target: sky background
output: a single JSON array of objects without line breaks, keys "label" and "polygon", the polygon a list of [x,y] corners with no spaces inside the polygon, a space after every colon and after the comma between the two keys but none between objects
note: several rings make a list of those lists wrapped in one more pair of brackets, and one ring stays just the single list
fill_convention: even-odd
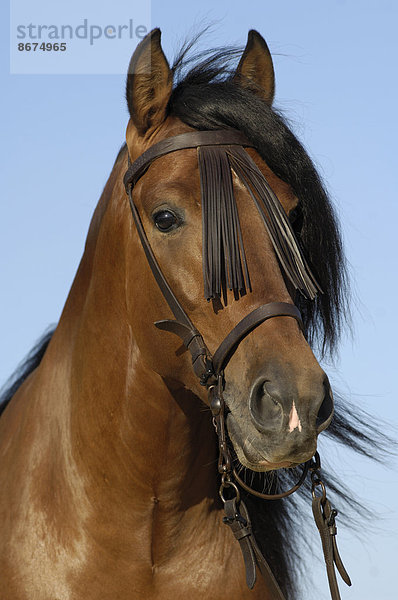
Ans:
[{"label": "sky background", "polygon": [[[386,423],[385,428],[397,427],[396,391],[397,287],[396,249],[397,231],[397,73],[398,45],[397,38],[398,4],[392,0],[287,0],[273,1],[202,0],[198,3],[154,0],[151,4],[151,25],[163,29],[162,46],[170,60],[184,37],[209,22],[215,25],[202,45],[245,44],[248,30],[255,27],[266,39],[274,58],[277,85],[275,106],[289,119],[292,127],[311,154],[327,184],[341,220],[355,300],[352,305],[354,336],[344,338],[335,365],[324,365],[334,385],[353,402]],[[81,257],[89,221],[123,139],[128,118],[124,97],[124,75],[10,75],[9,14],[6,3],[1,4],[0,98],[2,142],[0,152],[1,178],[0,258],[1,278],[0,311],[0,382],[4,382],[46,327],[58,319]],[[341,584],[342,600],[393,600],[397,595],[398,521],[396,503],[398,491],[396,461],[387,460],[393,471],[352,455],[347,449],[328,449],[329,461],[346,483],[378,514],[372,523],[365,522],[363,537],[358,539],[346,526],[339,526],[339,547],[354,584],[350,590]],[[326,576],[316,558],[308,557],[307,573],[312,575],[314,585],[303,591],[303,600],[328,599]],[[134,2],[112,0],[116,20],[135,16]],[[125,71],[134,42],[122,48],[113,72]],[[80,16],[94,19],[98,13],[97,3],[79,0]]]}]

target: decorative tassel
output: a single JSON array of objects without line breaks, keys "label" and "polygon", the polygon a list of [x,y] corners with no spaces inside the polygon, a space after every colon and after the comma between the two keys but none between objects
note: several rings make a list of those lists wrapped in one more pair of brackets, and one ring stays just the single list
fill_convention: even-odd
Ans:
[{"label": "decorative tassel", "polygon": [[198,148],[198,157],[200,172],[202,203],[203,237],[203,271],[205,296],[207,300],[226,294],[226,289],[232,290],[236,299],[245,294],[247,290],[251,291],[250,279],[247,265],[237,207],[233,191],[232,175],[228,158],[224,147],[212,146],[203,146]]},{"label": "decorative tassel", "polygon": [[204,293],[207,300],[222,296],[226,301],[226,289],[233,291],[235,300],[252,290],[244,247],[237,206],[233,190],[232,170],[236,173],[249,192],[261,216],[281,265],[293,286],[309,299],[313,300],[318,292],[322,292],[303,255],[284,209],[265,178],[248,153],[240,146],[199,146],[198,151],[198,159],[200,171],[202,206],[203,240],[203,265]]},{"label": "decorative tassel", "polygon": [[279,200],[271,188],[266,179],[250,156],[242,147],[234,146],[226,150],[232,167],[247,189],[256,205],[268,232],[278,258],[287,276],[296,289],[309,299],[314,299],[317,293],[322,291],[306,261],[299,246],[288,218]]}]

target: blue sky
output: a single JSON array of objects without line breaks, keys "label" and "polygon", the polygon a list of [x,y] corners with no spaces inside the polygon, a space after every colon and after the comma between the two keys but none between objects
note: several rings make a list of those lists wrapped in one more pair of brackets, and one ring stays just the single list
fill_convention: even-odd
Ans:
[{"label": "blue sky", "polygon": [[[335,366],[325,365],[335,385],[357,404],[396,428],[396,354],[397,322],[395,302],[398,293],[395,243],[397,238],[396,163],[397,120],[396,116],[398,43],[396,33],[398,5],[391,0],[265,1],[203,0],[199,3],[154,0],[151,4],[151,25],[161,27],[164,50],[170,59],[182,38],[203,22],[215,24],[204,45],[245,44],[248,30],[256,27],[267,40],[274,58],[277,81],[276,106],[284,112],[296,133],[309,150],[327,184],[341,220],[353,282],[354,338],[345,337]],[[1,293],[0,298],[0,382],[4,381],[46,327],[58,319],[81,256],[89,221],[122,141],[128,117],[124,99],[124,75],[10,75],[9,55],[9,14],[3,2],[0,64],[2,142],[1,146],[2,184],[0,232]],[[341,552],[354,582],[354,588],[341,591],[345,600],[395,599],[398,520],[394,495],[398,493],[397,472],[378,467],[339,448],[329,452],[335,469],[353,489],[379,513],[372,529],[364,534],[365,543],[341,526],[339,530]],[[303,597],[307,600],[328,598],[327,585],[322,568],[310,557],[308,571],[314,574],[317,592],[310,587]],[[112,4],[116,21],[134,15],[135,3],[115,0]],[[96,3],[80,1],[78,16],[102,20]],[[123,47],[117,67],[109,61],[115,73],[125,71],[129,57]],[[65,3],[59,13],[63,18],[68,9]]]}]

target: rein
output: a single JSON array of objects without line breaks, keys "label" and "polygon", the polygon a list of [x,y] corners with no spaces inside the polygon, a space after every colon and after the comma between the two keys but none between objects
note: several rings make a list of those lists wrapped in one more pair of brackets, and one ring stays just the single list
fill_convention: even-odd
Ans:
[{"label": "rein", "polygon": [[243,318],[226,336],[212,356],[201,334],[192,322],[169,285],[153,252],[132,196],[134,185],[143,176],[154,160],[169,153],[190,148],[197,148],[200,171],[203,223],[203,269],[205,294],[206,300],[222,295],[227,287],[234,292],[235,300],[251,288],[236,204],[233,193],[231,169],[240,178],[254,202],[268,232],[281,266],[294,288],[311,300],[320,289],[305,260],[283,208],[263,175],[243,147],[255,147],[240,131],[232,130],[195,131],[164,139],[151,147],[132,163],[128,157],[128,169],[124,177],[124,183],[129,199],[132,215],[148,262],[157,283],[175,318],[154,322],[157,328],[178,335],[191,354],[193,369],[202,386],[206,386],[219,446],[218,470],[221,476],[219,493],[225,512],[224,523],[228,525],[239,542],[245,564],[247,586],[252,589],[256,580],[256,566],[260,570],[275,600],[285,600],[280,588],[258,546],[253,534],[248,511],[240,496],[239,486],[249,493],[265,500],[277,500],[291,495],[303,484],[309,471],[312,479],[313,515],[321,537],[332,600],[340,600],[334,565],[346,583],[352,585],[337,551],[335,518],[337,511],[331,508],[320,474],[320,461],[318,453],[304,464],[302,473],[297,483],[289,490],[275,494],[265,494],[252,489],[241,479],[232,465],[232,460],[226,437],[225,410],[223,391],[225,385],[224,370],[242,340],[263,322],[274,317],[294,318],[303,332],[301,313],[293,303],[273,302],[259,306]]}]

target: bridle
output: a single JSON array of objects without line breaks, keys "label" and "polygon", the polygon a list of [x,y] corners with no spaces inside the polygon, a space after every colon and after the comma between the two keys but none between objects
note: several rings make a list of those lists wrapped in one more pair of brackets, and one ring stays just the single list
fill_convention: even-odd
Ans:
[{"label": "bridle", "polygon": [[154,255],[132,196],[133,187],[155,159],[175,151],[190,148],[195,148],[208,145],[213,146],[219,145],[226,146],[234,145],[245,146],[253,146],[241,132],[233,130],[199,131],[191,132],[165,139],[151,147],[138,158],[134,163],[130,164],[124,178],[124,182],[129,198],[132,215],[145,253],[149,264],[156,281],[176,320],[166,320],[156,321],[155,326],[160,329],[171,332],[179,336],[191,354],[194,372],[200,381],[201,385],[209,387],[217,381],[219,376],[223,371],[237,346],[250,332],[266,320],[276,316],[289,316],[295,318],[303,329],[300,311],[292,304],[278,302],[262,305],[241,320],[226,337],[212,356],[205,343],[202,335],[193,324],[169,285]]},{"label": "bridle", "polygon": [[[217,158],[227,153],[232,166],[245,184],[258,208],[269,233],[282,268],[296,288],[313,300],[320,288],[303,257],[284,211],[265,178],[243,148],[255,146],[239,131],[231,130],[194,131],[167,138],[153,145],[132,163],[128,156],[128,168],[124,178],[124,183],[129,199],[132,214],[149,266],[174,318],[154,322],[157,328],[178,335],[191,354],[193,370],[201,385],[206,387],[214,424],[218,437],[219,452],[218,469],[221,476],[220,496],[225,510],[224,522],[230,526],[241,547],[245,563],[247,585],[252,588],[256,580],[256,566],[258,566],[275,598],[283,600],[283,595],[253,536],[248,512],[240,496],[238,485],[249,493],[266,500],[281,499],[295,492],[305,481],[308,471],[311,470],[314,518],[320,531],[332,598],[336,600],[340,598],[334,570],[334,563],[348,586],[350,581],[338,554],[335,537],[336,531],[334,520],[336,512],[332,510],[326,496],[325,487],[319,476],[320,464],[319,454],[304,464],[302,475],[292,489],[276,494],[265,494],[252,489],[240,477],[233,465],[226,438],[224,390],[224,370],[242,340],[265,321],[275,317],[288,317],[296,320],[301,330],[305,331],[299,309],[293,303],[273,302],[261,305],[245,316],[226,336],[212,356],[202,335],[194,325],[168,283],[153,252],[132,196],[134,186],[147,170],[154,160],[169,153],[190,148],[211,149]],[[259,203],[259,194],[265,205],[266,219]],[[212,153],[206,159],[212,168]],[[202,170],[205,164],[203,159],[199,163]],[[203,195],[203,178],[201,173],[202,199]]]}]

